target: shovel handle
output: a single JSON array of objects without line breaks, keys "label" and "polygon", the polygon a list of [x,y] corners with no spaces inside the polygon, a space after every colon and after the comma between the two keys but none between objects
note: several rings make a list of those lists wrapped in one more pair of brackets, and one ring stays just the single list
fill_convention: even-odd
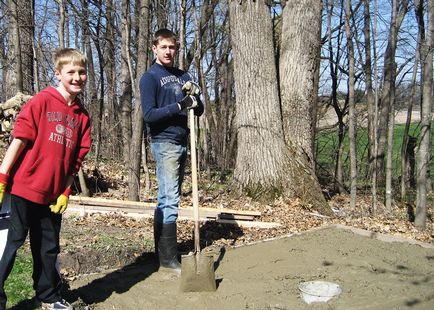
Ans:
[{"label": "shovel handle", "polygon": [[189,109],[189,114],[190,139],[191,155],[191,165],[192,181],[193,205],[194,227],[194,242],[195,252],[198,253],[200,252],[200,244],[199,221],[199,205],[198,190],[197,171],[197,167],[196,144],[196,138],[194,117],[194,113],[193,109]]}]

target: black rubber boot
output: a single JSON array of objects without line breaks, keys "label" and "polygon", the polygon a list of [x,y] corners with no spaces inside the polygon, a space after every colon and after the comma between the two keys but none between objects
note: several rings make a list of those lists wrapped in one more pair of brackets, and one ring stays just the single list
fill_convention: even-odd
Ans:
[{"label": "black rubber boot", "polygon": [[176,234],[177,230],[176,223],[172,223],[170,224],[161,224],[161,231],[159,239],[157,242],[157,244],[160,267],[169,269],[179,273],[181,272],[181,265],[178,260],[177,240],[177,236]]}]

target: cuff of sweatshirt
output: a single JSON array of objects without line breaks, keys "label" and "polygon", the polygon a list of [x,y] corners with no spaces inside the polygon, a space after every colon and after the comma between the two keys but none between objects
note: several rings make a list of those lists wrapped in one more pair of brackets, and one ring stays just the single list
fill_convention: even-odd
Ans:
[{"label": "cuff of sweatshirt", "polygon": [[9,175],[9,174],[0,173],[0,183],[6,184],[8,183]]},{"label": "cuff of sweatshirt", "polygon": [[68,197],[69,197],[72,191],[70,187],[66,188],[64,192],[62,194]]}]

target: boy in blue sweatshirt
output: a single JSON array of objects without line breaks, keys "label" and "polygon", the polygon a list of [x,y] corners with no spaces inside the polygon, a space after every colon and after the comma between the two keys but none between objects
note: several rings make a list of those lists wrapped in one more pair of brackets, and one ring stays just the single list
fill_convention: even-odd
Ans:
[{"label": "boy in blue sweatshirt", "polygon": [[187,155],[187,143],[189,131],[187,124],[187,109],[193,109],[196,116],[202,115],[205,109],[199,98],[200,92],[199,87],[193,82],[189,73],[174,67],[175,56],[178,47],[176,36],[173,32],[167,29],[160,29],[154,35],[152,49],[156,57],[155,63],[145,72],[140,81],[140,92],[142,109],[153,156],[156,162],[156,171],[158,186],[158,200],[154,218],[154,231],[155,247],[160,263],[160,267],[175,271],[179,273],[181,268],[178,258],[176,224],[182,183]]}]

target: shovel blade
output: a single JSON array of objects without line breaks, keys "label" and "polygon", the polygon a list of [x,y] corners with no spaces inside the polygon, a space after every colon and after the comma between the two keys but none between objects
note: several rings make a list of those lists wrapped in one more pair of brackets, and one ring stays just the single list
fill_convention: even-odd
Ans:
[{"label": "shovel blade", "polygon": [[183,292],[196,292],[207,291],[211,292],[216,290],[216,284],[214,266],[214,261],[212,256],[202,255],[199,253],[188,255],[183,255],[181,258],[181,273],[180,290]]}]

